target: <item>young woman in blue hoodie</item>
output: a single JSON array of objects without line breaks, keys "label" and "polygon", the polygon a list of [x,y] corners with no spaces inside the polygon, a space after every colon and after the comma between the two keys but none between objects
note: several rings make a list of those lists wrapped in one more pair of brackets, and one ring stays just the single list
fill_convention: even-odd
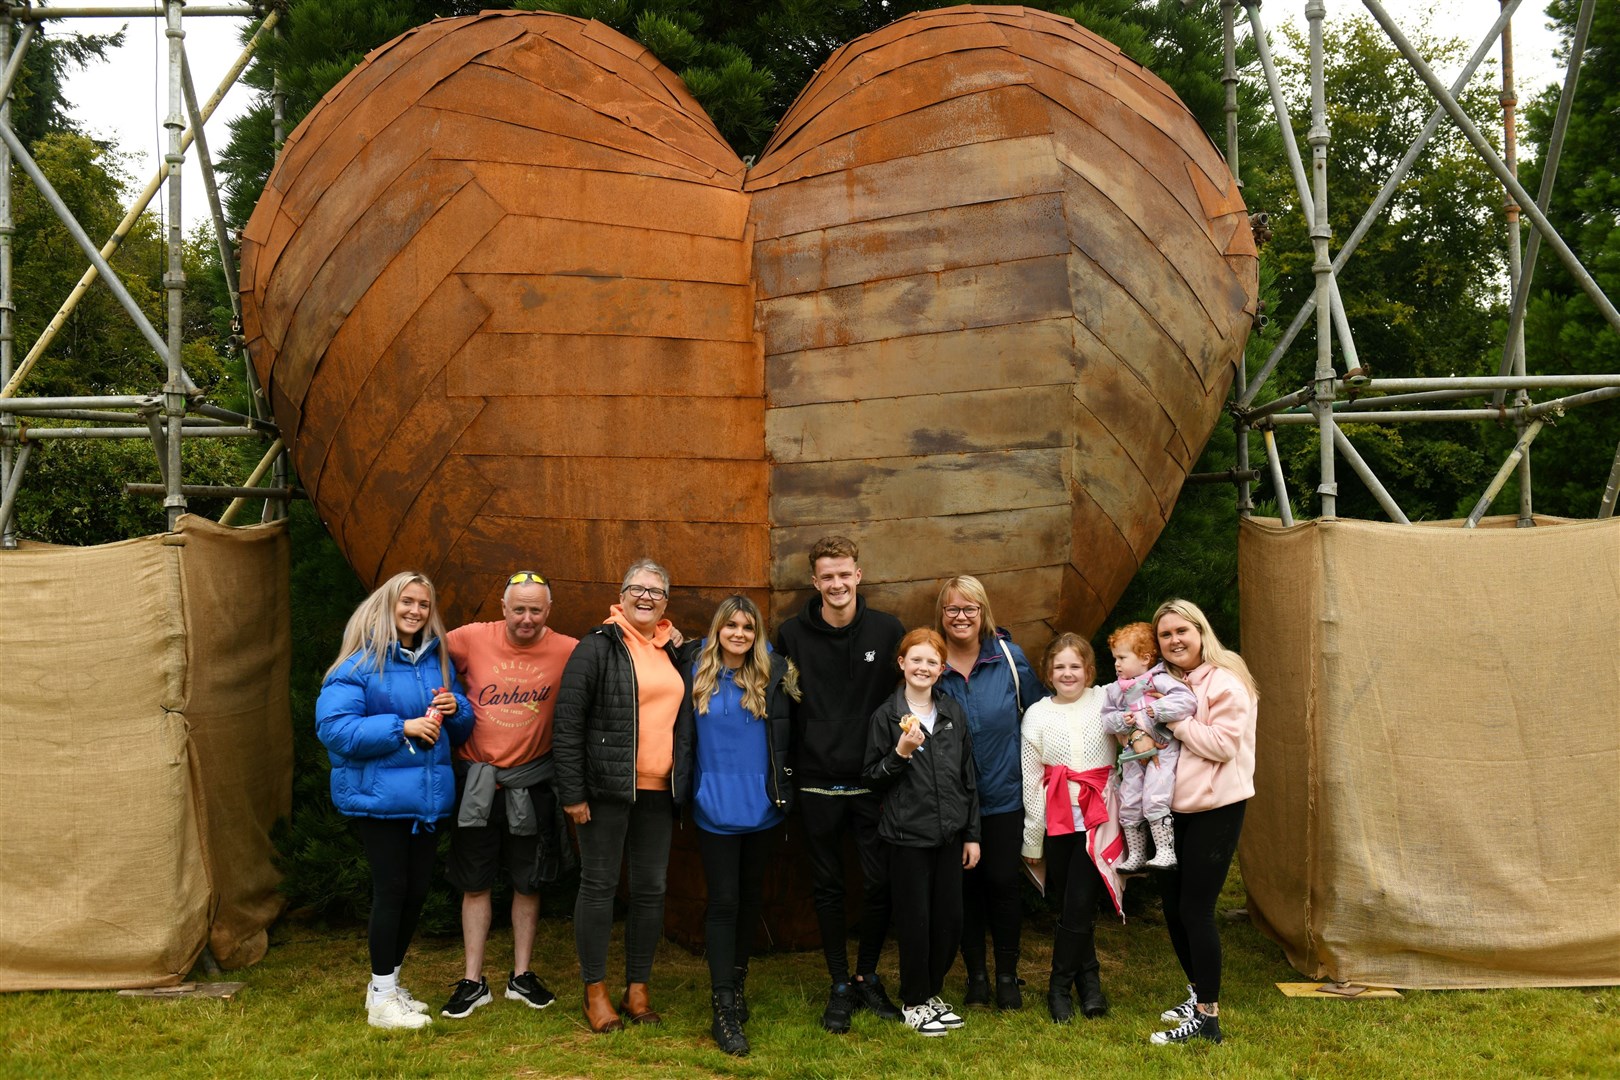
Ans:
[{"label": "young woman in blue hoodie", "polygon": [[744,596],[732,596],[720,604],[705,639],[697,648],[692,685],[695,720],[694,812],[708,895],[705,923],[706,950],[711,976],[713,1019],[711,1032],[720,1050],[738,1057],[750,1050],[741,1025],[749,1018],[744,989],[754,927],[759,923],[765,870],[794,792],[787,764],[791,700],[798,699],[796,668],[768,648],[758,607]]},{"label": "young woman in blue hoodie", "polygon": [[331,794],[336,808],[351,819],[371,869],[373,894],[368,933],[372,977],[366,995],[369,1025],[382,1028],[419,1028],[429,1023],[428,1008],[399,985],[399,969],[428,892],[437,846],[436,824],[450,814],[456,796],[450,749],[470,735],[474,718],[443,647],[444,632],[432,583],[422,574],[407,572],[391,577],[357,608],[346,627],[337,660],[326,673],[316,706],[317,735],[331,757]]}]

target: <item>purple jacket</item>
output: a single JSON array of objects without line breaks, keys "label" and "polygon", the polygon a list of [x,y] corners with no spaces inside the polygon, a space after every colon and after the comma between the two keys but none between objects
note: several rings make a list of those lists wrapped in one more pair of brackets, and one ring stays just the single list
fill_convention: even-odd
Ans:
[{"label": "purple jacket", "polygon": [[1170,674],[1161,660],[1142,675],[1132,679],[1121,679],[1104,687],[1105,701],[1101,711],[1104,731],[1122,735],[1136,726],[1135,717],[1143,714],[1152,721],[1152,736],[1162,745],[1175,738],[1166,724],[1190,718],[1197,709],[1197,700],[1189,686]]}]

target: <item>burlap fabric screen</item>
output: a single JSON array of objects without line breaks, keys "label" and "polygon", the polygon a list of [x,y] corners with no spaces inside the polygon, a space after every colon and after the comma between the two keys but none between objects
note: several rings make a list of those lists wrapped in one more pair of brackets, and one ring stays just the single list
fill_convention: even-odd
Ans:
[{"label": "burlap fabric screen", "polygon": [[1240,529],[1243,652],[1262,689],[1256,786],[1239,853],[1252,916],[1304,974],[1374,985],[1425,988],[1612,984],[1620,978],[1620,520],[1568,523],[1539,518],[1535,529],[1418,527],[1347,521],[1315,522],[1284,530],[1275,521],[1248,521]]},{"label": "burlap fabric screen", "polygon": [[0,653],[5,659],[5,693],[0,695],[0,990],[155,986],[179,982],[207,945],[227,967],[253,963],[265,953],[265,928],[279,911],[268,829],[289,810],[291,770],[287,533],[283,524],[235,530],[186,516],[177,532],[85,549],[33,544],[0,554]]}]

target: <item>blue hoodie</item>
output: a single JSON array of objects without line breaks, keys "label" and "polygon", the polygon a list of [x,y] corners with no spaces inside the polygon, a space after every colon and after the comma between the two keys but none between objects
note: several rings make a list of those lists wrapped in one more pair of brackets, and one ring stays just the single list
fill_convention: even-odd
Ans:
[{"label": "blue hoodie", "polygon": [[784,820],[783,810],[772,801],[766,786],[773,765],[766,721],[744,709],[742,702],[743,692],[729,673],[722,672],[706,713],[695,712],[696,736],[693,804],[696,825],[707,832],[721,834],[743,834],[771,828]]},{"label": "blue hoodie", "polygon": [[[1023,653],[1004,629],[997,629],[996,638],[982,641],[980,652],[968,679],[947,666],[937,685],[938,690],[960,703],[966,711],[977,773],[979,808],[982,816],[1022,810],[1020,751],[1022,711],[1045,695],[1045,689]],[[1016,696],[1011,671],[996,639],[1006,642],[1019,676]]]},{"label": "blue hoodie", "polygon": [[442,643],[434,638],[414,654],[394,645],[385,656],[380,673],[369,656],[361,652],[347,658],[324,681],[316,705],[317,734],[331,760],[331,794],[337,810],[348,816],[413,820],[429,828],[453,811],[456,784],[451,764],[451,747],[465,741],[472,731],[473,713],[451,666],[449,688],[457,697],[458,713],[445,719],[439,740],[430,748],[405,739],[402,727],[407,719],[424,716],[437,688],[445,683],[437,654]]}]

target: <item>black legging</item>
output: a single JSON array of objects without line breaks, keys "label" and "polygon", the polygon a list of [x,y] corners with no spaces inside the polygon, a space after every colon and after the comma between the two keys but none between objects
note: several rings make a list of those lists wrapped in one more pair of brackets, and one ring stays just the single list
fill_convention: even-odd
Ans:
[{"label": "black legging", "polygon": [[351,819],[367,859],[372,877],[372,904],[367,935],[373,975],[390,975],[401,964],[415,931],[425,899],[428,895],[437,847],[438,833],[423,828],[413,832],[414,821],[358,817]]},{"label": "black legging", "polygon": [[1217,899],[1224,885],[1237,846],[1247,801],[1202,812],[1172,815],[1178,864],[1175,868],[1158,873],[1166,923],[1174,950],[1199,1002],[1219,1002],[1222,967],[1222,954],[1215,914]]},{"label": "black legging", "polygon": [[734,970],[748,965],[755,933],[761,917],[764,874],[780,831],[775,828],[740,834],[717,834],[698,828],[697,837],[704,870],[708,898],[705,914],[705,946],[713,990],[734,989]]},{"label": "black legging", "polygon": [[981,817],[981,858],[976,867],[964,872],[962,955],[967,972],[971,975],[986,971],[986,929],[991,933],[997,975],[1015,975],[1019,959],[1022,911],[1022,832],[1024,817],[1022,809]]},{"label": "black legging", "polygon": [[1044,853],[1047,864],[1047,894],[1051,908],[1058,913],[1060,925],[1080,933],[1090,933],[1098,907],[1107,886],[1085,848],[1087,832],[1045,836]]},{"label": "black legging", "polygon": [[941,992],[945,975],[955,961],[962,930],[962,842],[953,842],[932,848],[915,848],[887,845],[890,853],[890,878],[894,911],[900,912],[895,931],[899,953],[900,989],[903,1002],[907,1007],[920,1006]]}]

